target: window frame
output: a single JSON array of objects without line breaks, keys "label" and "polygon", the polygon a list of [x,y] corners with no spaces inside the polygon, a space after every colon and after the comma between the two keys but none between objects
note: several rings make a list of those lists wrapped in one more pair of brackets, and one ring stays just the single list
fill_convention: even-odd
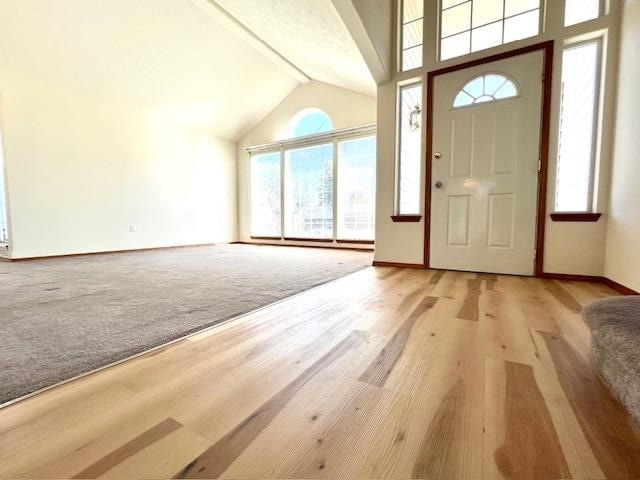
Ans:
[{"label": "window frame", "polygon": [[[507,73],[498,71],[488,71],[480,75],[475,75],[470,78],[459,87],[458,92],[454,98],[454,102],[451,106],[451,110],[457,110],[474,107],[482,104],[500,102],[510,100],[521,97],[521,88],[517,80]],[[476,100],[481,97],[473,97],[465,88],[468,84],[480,78],[484,78],[490,75],[493,75],[502,77],[506,80],[494,93],[496,93],[508,82],[512,84],[516,91],[516,95],[500,98],[495,98],[492,94],[492,100],[485,102],[477,102]],[[466,93],[469,97],[473,98],[473,102],[470,104],[458,106],[455,105],[458,95],[463,92]]]},{"label": "window frame", "polygon": [[[338,146],[341,141],[363,138],[376,137],[376,151],[377,149],[377,133],[375,123],[358,127],[346,128],[308,136],[284,140],[279,142],[244,148],[249,153],[248,164],[248,176],[249,180],[248,195],[249,215],[248,213],[249,238],[253,240],[294,241],[329,244],[344,244],[373,245],[376,241],[366,240],[342,239],[338,237],[337,226],[338,219],[337,214],[338,190],[340,181],[338,171]],[[331,143],[333,147],[333,213],[332,238],[301,238],[285,236],[285,200],[286,176],[285,156],[287,151],[308,147],[318,146]],[[253,213],[252,209],[251,168],[251,160],[254,155],[279,152],[280,156],[280,196],[281,214],[280,237],[268,237],[254,236],[251,231]],[[375,173],[377,178],[377,156]]]},{"label": "window frame", "polygon": [[[425,13],[424,2],[423,7],[422,17],[406,23],[404,21],[404,5],[406,0],[399,0],[397,3],[398,7],[397,12],[397,19],[398,17],[397,26],[398,31],[397,40],[397,61],[396,70],[400,73],[410,72],[425,67],[424,57],[425,53],[424,49],[425,45]],[[414,48],[418,46],[422,46],[422,53],[420,61],[420,65],[410,69],[404,69],[404,52],[409,49],[404,50],[404,26],[417,21],[422,22],[422,42],[410,48]]]},{"label": "window frame", "polygon": [[[438,24],[436,42],[436,59],[437,63],[452,61],[458,61],[466,56],[475,54],[513,43],[538,37],[544,33],[544,20],[546,16],[546,1],[542,0],[538,0],[538,5],[537,9],[532,9],[521,12],[515,15],[505,16],[506,0],[503,0],[503,16],[498,20],[484,24],[474,28],[473,25],[473,4],[474,0],[462,0],[459,4],[443,9],[442,6],[442,0],[437,0],[438,18]],[[504,41],[505,34],[504,29],[504,22],[508,19],[513,18],[536,10],[539,12],[538,19],[538,32],[534,35],[520,39],[507,42]],[[470,22],[469,29],[450,35],[446,37],[442,37],[442,15],[444,11],[460,6],[465,3],[470,3]],[[502,43],[474,51],[473,48],[473,30],[497,23],[503,22],[502,35]],[[441,49],[442,40],[465,32],[469,32],[469,49],[467,53],[460,55],[444,59],[442,57],[442,47]]]},{"label": "window frame", "polygon": [[[395,159],[394,202],[395,202],[393,215],[390,217],[394,223],[403,223],[420,222],[423,214],[422,187],[422,178],[424,174],[424,164],[423,160],[425,152],[424,144],[425,134],[425,83],[422,78],[414,78],[404,82],[398,83],[396,91],[396,124]],[[414,212],[401,212],[401,190],[402,136],[402,90],[420,85],[421,91],[421,111],[420,120],[421,124],[420,147],[420,151],[418,155],[420,163],[418,176],[420,184],[419,188],[418,211]]]},{"label": "window frame", "polygon": [[339,148],[341,143],[354,140],[373,138],[376,145],[376,154],[374,164],[374,180],[377,180],[377,136],[376,134],[368,135],[337,139],[336,138],[334,146],[334,203],[334,237],[337,243],[354,243],[373,244],[375,241],[375,234],[376,212],[375,213],[376,201],[377,181],[374,187],[374,196],[373,200],[374,210],[373,214],[374,228],[374,232],[373,239],[364,239],[342,238],[339,235],[339,224],[340,202],[339,193],[341,179],[340,178],[340,161]]},{"label": "window frame", "polygon": [[[565,44],[560,53],[561,62],[560,75],[560,97],[558,121],[558,132],[556,140],[556,184],[554,190],[554,208],[553,213],[556,217],[554,221],[575,221],[574,216],[569,215],[563,216],[563,214],[582,214],[589,215],[595,213],[596,199],[596,172],[601,150],[602,134],[602,127],[601,118],[603,95],[603,65],[605,60],[604,55],[604,38],[600,35],[591,38]],[[560,167],[561,123],[563,108],[563,95],[562,74],[564,70],[563,58],[566,51],[591,44],[596,44],[596,52],[595,91],[593,107],[592,139],[589,166],[589,178],[587,202],[587,206],[585,210],[574,211],[558,210],[557,200],[558,196],[558,175]],[[597,221],[598,217],[588,217],[596,219],[590,221]]]},{"label": "window frame", "polygon": [[[266,149],[250,155],[248,164],[249,182],[248,181],[250,195],[249,200],[249,230],[251,239],[273,240],[282,238],[283,227],[284,223],[283,214],[283,196],[282,192],[283,184],[283,154],[282,149]],[[280,229],[281,235],[279,236],[260,235],[252,233],[253,223],[253,162],[254,156],[277,154],[279,155],[279,173],[280,195]]]},{"label": "window frame", "polygon": [[567,4],[566,0],[564,2],[564,10],[563,14],[562,23],[563,28],[569,28],[596,20],[609,13],[607,11],[608,9],[608,0],[598,0],[598,13],[596,17],[567,25],[566,22],[567,8]]}]

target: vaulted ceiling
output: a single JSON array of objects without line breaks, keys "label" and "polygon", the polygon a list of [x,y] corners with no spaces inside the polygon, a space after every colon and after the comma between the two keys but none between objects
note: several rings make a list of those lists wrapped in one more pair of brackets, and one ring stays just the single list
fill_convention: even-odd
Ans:
[{"label": "vaulted ceiling", "polygon": [[[176,112],[200,109],[214,135],[236,140],[260,120],[307,77],[371,95],[375,95],[375,84],[358,49],[330,0],[214,0],[165,0],[0,0],[0,68],[17,70],[47,82],[60,85],[80,93],[134,106],[158,106],[174,108]],[[216,11],[206,12],[206,2]]]},{"label": "vaulted ceiling", "polygon": [[213,0],[289,61],[313,79],[337,85],[370,95],[375,95],[376,86],[355,42],[348,31],[330,0]]}]

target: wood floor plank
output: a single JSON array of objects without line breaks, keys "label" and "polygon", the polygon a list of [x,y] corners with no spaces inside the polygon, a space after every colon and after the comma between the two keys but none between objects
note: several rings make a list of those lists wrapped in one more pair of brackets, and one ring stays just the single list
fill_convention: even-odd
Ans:
[{"label": "wood floor plank", "polygon": [[363,342],[366,337],[366,333],[361,331],[353,331],[341,342],[337,345],[251,415],[241,422],[238,426],[174,476],[174,478],[217,478],[242,452],[275,417],[309,380],[324,367],[330,364],[350,350],[355,348]]},{"label": "wood floor plank", "polygon": [[183,426],[172,418],[167,418],[153,427],[132,440],[123,445],[75,475],[72,477],[78,479],[87,478],[94,479],[103,475],[120,463],[149,446]]},{"label": "wood floor plank", "polygon": [[535,343],[532,339],[530,330],[524,315],[510,296],[500,292],[489,290],[482,294],[479,303],[484,334],[485,354],[497,358],[532,365],[537,362],[537,353]]},{"label": "wood floor plank", "polygon": [[478,278],[467,280],[467,292],[462,305],[458,313],[457,317],[461,319],[473,321],[478,321],[479,317],[479,300],[481,293],[481,280]]},{"label": "wood floor plank", "polygon": [[494,359],[487,359],[486,368],[485,417],[486,440],[485,445],[485,478],[550,479],[570,478],[571,474],[550,412],[550,408],[537,383],[532,365]]},{"label": "wood floor plank", "polygon": [[574,297],[559,281],[553,280],[545,280],[545,286],[548,291],[561,303],[569,310],[574,313],[578,314],[581,312],[582,306]]},{"label": "wood floor plank", "polygon": [[384,386],[387,379],[391,374],[396,363],[403,353],[412,329],[416,321],[425,313],[434,306],[438,299],[437,297],[425,296],[418,306],[411,312],[407,319],[379,353],[367,369],[360,377],[359,380],[380,387]]}]

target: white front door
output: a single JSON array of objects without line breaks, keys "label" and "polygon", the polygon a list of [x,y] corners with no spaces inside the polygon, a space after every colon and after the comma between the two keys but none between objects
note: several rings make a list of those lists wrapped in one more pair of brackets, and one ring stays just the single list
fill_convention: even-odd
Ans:
[{"label": "white front door", "polygon": [[438,76],[434,83],[431,214],[430,268],[525,275],[534,273],[540,131],[542,99],[543,52],[535,52]]}]

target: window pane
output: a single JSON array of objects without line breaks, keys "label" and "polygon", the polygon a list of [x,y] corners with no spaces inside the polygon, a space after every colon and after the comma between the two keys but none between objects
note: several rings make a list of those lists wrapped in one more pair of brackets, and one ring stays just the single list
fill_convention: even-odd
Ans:
[{"label": "window pane", "polygon": [[473,28],[480,26],[503,19],[504,0],[473,0]]},{"label": "window pane", "polygon": [[266,154],[252,155],[250,169],[251,179],[251,226],[250,231],[252,236],[268,236],[281,237],[281,168],[280,151]]},{"label": "window pane", "polygon": [[563,54],[562,77],[562,96],[556,193],[556,211],[587,211],[591,208],[590,193],[594,152],[595,122],[596,114],[599,44],[594,42],[565,50]]},{"label": "window pane", "polygon": [[5,201],[6,197],[5,189],[4,164],[2,138],[1,131],[0,133],[0,243],[5,244],[8,242],[8,233],[7,214]]},{"label": "window pane", "polygon": [[565,9],[565,26],[568,26],[580,23],[599,17],[601,0],[566,0]]},{"label": "window pane", "polygon": [[333,238],[333,144],[327,144],[286,151],[285,156],[285,237],[306,238]]},{"label": "window pane", "polygon": [[477,77],[470,81],[459,91],[454,100],[453,108],[458,108],[474,104],[487,102],[515,97],[519,94],[516,86],[513,81],[503,75],[497,74],[487,74]]},{"label": "window pane", "polygon": [[376,179],[376,137],[369,137],[339,142],[338,149],[338,213],[337,238],[345,240],[373,240],[375,235],[375,201]]},{"label": "window pane", "polygon": [[534,36],[539,33],[539,10],[535,10],[530,12],[512,17],[505,20],[504,31],[504,43],[506,43]]},{"label": "window pane", "polygon": [[472,30],[472,51],[478,51],[502,44],[502,36],[503,22],[497,22]]},{"label": "window pane", "polygon": [[422,65],[423,23],[423,0],[403,0],[402,5],[402,49],[401,54],[402,72],[423,66]]},{"label": "window pane", "polygon": [[470,29],[471,21],[471,2],[470,2],[442,11],[442,17],[441,36],[444,38]]},{"label": "window pane", "polygon": [[331,120],[328,115],[321,111],[312,111],[303,115],[297,122],[294,127],[294,137],[301,137],[315,134],[328,132],[333,130],[333,126]]},{"label": "window pane", "polygon": [[509,17],[532,10],[540,8],[540,0],[505,0],[505,17]]},{"label": "window pane", "polygon": [[421,67],[422,65],[422,61],[423,49],[422,44],[413,48],[403,51],[403,71],[406,71]]},{"label": "window pane", "polygon": [[400,91],[400,133],[398,203],[398,214],[420,214],[421,143],[422,135],[421,121],[422,115],[411,114],[416,110],[416,106],[422,109],[422,83],[403,86]]},{"label": "window pane", "polygon": [[464,32],[464,33],[443,39],[441,42],[441,59],[444,60],[457,57],[466,54],[470,52],[470,32]]},{"label": "window pane", "polygon": [[469,0],[463,3],[443,0],[441,10],[440,51],[440,60],[444,60],[457,57],[539,34],[540,0]]}]

